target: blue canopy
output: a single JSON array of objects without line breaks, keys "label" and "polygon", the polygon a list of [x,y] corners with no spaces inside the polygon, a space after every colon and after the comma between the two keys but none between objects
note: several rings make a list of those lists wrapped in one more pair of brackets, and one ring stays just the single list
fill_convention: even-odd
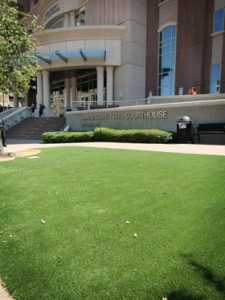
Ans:
[{"label": "blue canopy", "polygon": [[60,59],[67,63],[70,59],[82,58],[85,62],[89,59],[94,58],[106,59],[106,50],[104,49],[90,49],[84,50],[81,49],[77,50],[73,50],[67,51],[57,50],[54,52],[47,52],[37,53],[36,56],[39,60],[43,61],[48,64],[50,64],[55,61],[60,60]]}]

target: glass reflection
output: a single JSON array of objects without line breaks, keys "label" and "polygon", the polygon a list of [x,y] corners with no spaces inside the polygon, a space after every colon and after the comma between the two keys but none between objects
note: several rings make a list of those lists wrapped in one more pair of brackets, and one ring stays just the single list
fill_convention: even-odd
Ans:
[{"label": "glass reflection", "polygon": [[210,89],[210,93],[213,93],[220,92],[221,75],[221,65],[219,64],[215,64],[211,66],[211,72]]},{"label": "glass reflection", "polygon": [[223,30],[224,28],[224,9],[221,9],[214,12],[214,21],[213,32],[218,32]]},{"label": "glass reflection", "polygon": [[160,32],[159,51],[159,83],[158,94],[164,96],[170,95],[174,95],[175,93],[175,78],[176,56],[176,27],[174,26],[168,26]]}]

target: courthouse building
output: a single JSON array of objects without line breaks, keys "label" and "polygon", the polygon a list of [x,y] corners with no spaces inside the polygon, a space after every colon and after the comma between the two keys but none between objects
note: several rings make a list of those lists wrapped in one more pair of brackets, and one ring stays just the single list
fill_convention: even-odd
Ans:
[{"label": "courthouse building", "polygon": [[61,99],[61,105],[65,111],[72,109],[125,105],[138,102],[151,95],[167,96],[171,95],[186,94],[191,86],[195,86],[200,94],[225,93],[225,53],[224,22],[225,0],[60,0],[23,0],[25,10],[38,17],[38,22],[45,30],[37,35],[40,45],[37,56],[40,65],[40,69],[37,74],[37,88],[36,103],[42,103],[56,115],[54,99]]},{"label": "courthouse building", "polygon": [[37,56],[40,68],[37,74],[37,91],[36,102],[44,104],[46,108],[54,109],[53,96],[57,94],[62,100],[65,109],[69,110],[85,107],[99,107],[119,105],[133,99],[141,99],[145,98],[146,50],[146,37],[147,1],[143,0],[91,0],[87,1],[81,0],[33,0],[24,2],[24,9],[37,16],[39,24],[45,29],[36,36],[40,44]]},{"label": "courthouse building", "polygon": [[200,94],[217,93],[225,93],[225,45],[224,22],[225,0],[148,0],[147,41],[147,55],[146,92],[150,91],[155,95],[167,96],[182,93],[187,94],[188,90],[191,86],[195,86]]}]

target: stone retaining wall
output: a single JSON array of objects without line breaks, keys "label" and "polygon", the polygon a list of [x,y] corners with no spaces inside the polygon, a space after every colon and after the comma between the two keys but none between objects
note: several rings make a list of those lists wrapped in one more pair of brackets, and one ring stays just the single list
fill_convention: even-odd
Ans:
[{"label": "stone retaining wall", "polygon": [[[151,104],[132,107],[125,107],[109,109],[69,112],[66,115],[66,123],[70,126],[72,131],[85,131],[92,130],[96,127],[107,127],[117,129],[148,129],[153,128],[176,132],[176,121],[183,116],[189,116],[196,126],[200,123],[214,123],[225,122],[225,99],[220,99],[216,100],[193,101],[178,103]],[[203,142],[225,143],[225,135],[211,136],[203,136]]]}]

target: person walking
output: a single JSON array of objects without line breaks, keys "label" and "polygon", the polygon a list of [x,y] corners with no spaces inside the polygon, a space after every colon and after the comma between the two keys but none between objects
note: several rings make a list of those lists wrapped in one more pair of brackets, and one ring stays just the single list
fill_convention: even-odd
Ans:
[{"label": "person walking", "polygon": [[36,103],[32,103],[31,108],[32,116],[34,116],[36,108],[37,108],[36,105]]},{"label": "person walking", "polygon": [[40,118],[43,114],[45,107],[43,104],[40,104],[39,109],[39,116]]}]

